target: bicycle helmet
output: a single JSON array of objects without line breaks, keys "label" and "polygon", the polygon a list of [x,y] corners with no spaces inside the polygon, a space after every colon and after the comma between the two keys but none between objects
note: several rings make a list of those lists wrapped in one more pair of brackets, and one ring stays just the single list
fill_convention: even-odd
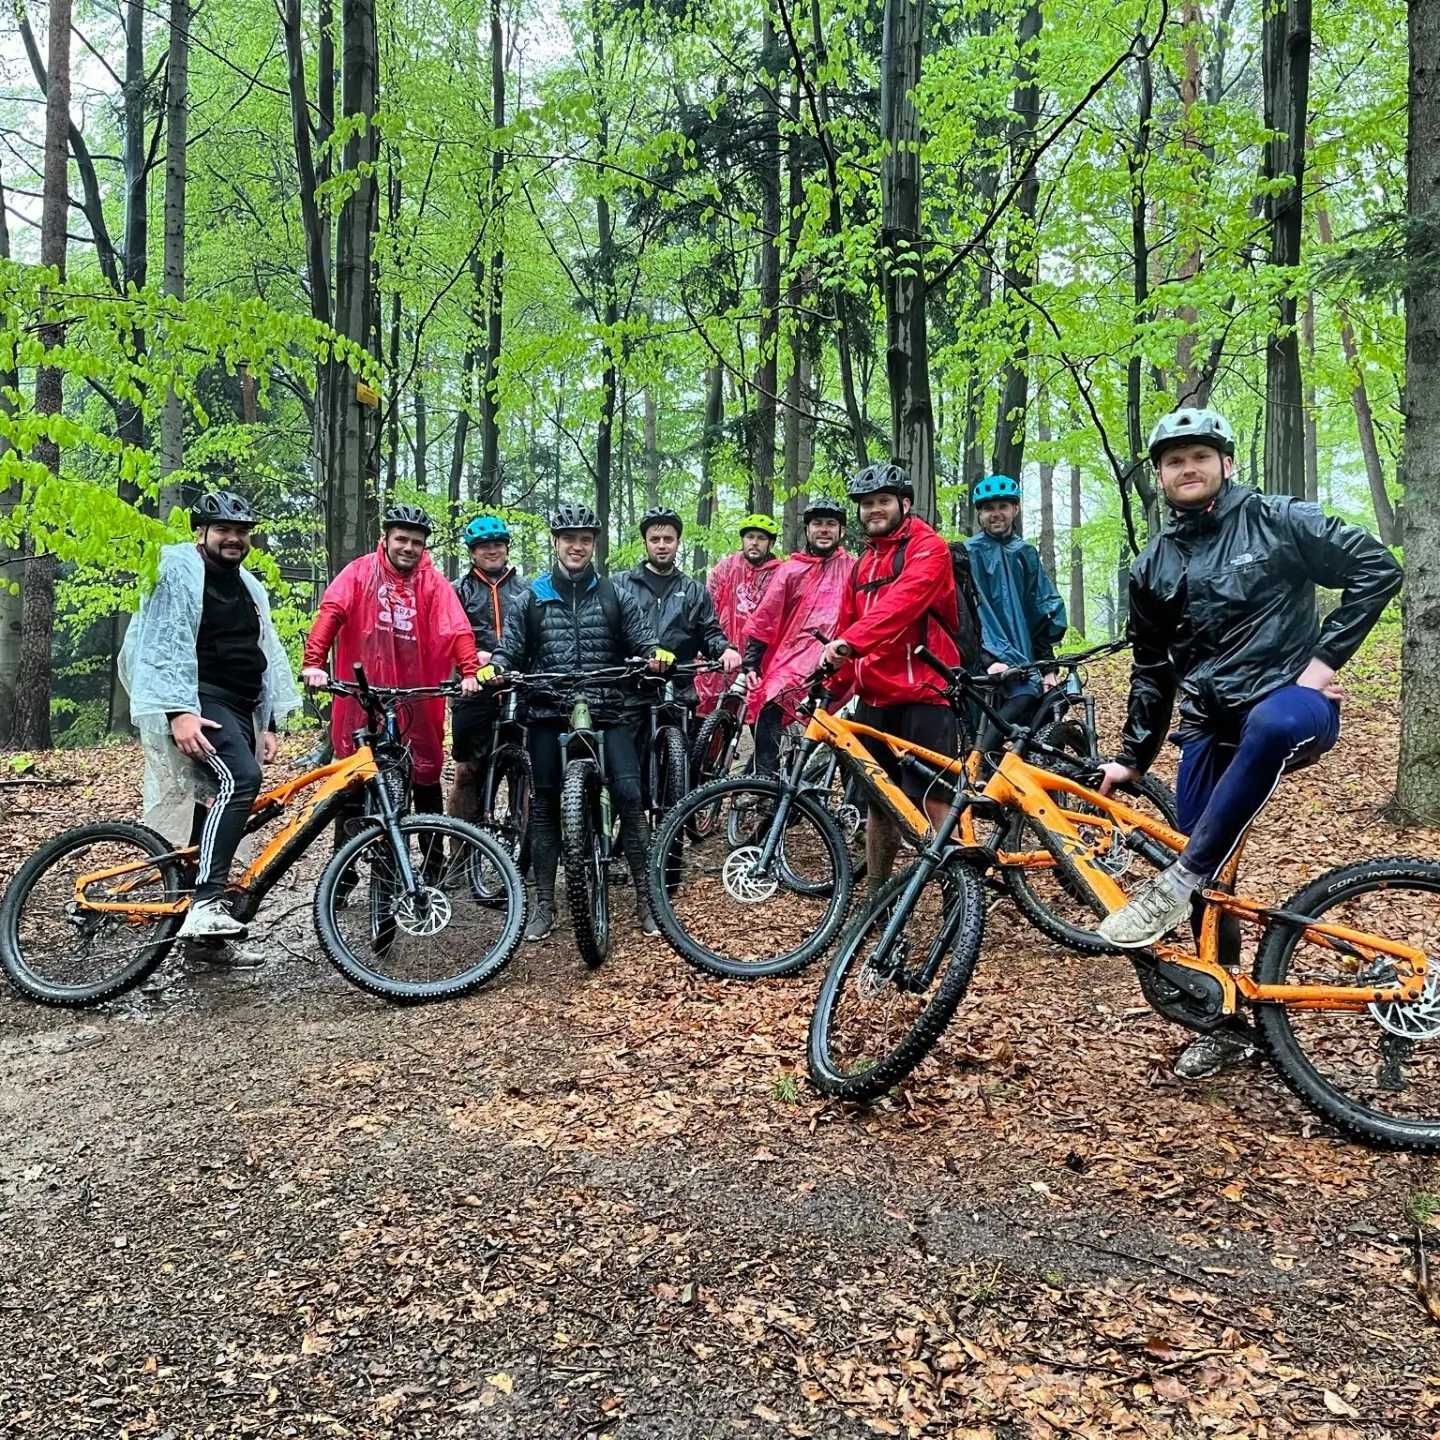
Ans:
[{"label": "bicycle helmet", "polygon": [[757,530],[769,535],[772,539],[779,538],[779,527],[771,516],[758,513],[745,516],[738,525],[738,532],[742,539],[746,532],[752,530]]},{"label": "bicycle helmet", "polygon": [[1211,446],[1225,456],[1233,457],[1235,453],[1235,437],[1233,429],[1223,415],[1214,410],[1186,407],[1160,418],[1151,433],[1148,448],[1151,461],[1155,463],[1166,448],[1178,443],[1199,443]]},{"label": "bicycle helmet", "polygon": [[893,463],[885,463],[865,466],[847,481],[847,494],[852,501],[857,501],[869,495],[888,492],[901,498],[914,500],[914,489],[910,477],[905,469]]},{"label": "bicycle helmet", "polygon": [[646,510],[640,518],[638,528],[643,539],[652,525],[667,524],[673,526],[677,533],[677,539],[683,532],[683,520],[677,512],[667,507],[653,507]]},{"label": "bicycle helmet", "polygon": [[803,512],[802,519],[807,525],[811,520],[821,518],[835,518],[843,524],[847,517],[846,508],[838,502],[827,497],[821,497],[808,505]]},{"label": "bicycle helmet", "polygon": [[387,531],[394,526],[421,530],[428,536],[434,528],[431,518],[425,510],[418,506],[405,503],[392,503],[385,511],[382,517],[382,528]]},{"label": "bicycle helmet", "polygon": [[573,501],[563,501],[552,513],[549,518],[549,527],[552,534],[566,530],[587,530],[597,533],[600,527],[595,513],[589,506]]},{"label": "bicycle helmet", "polygon": [[971,496],[972,504],[977,506],[986,500],[1009,500],[1019,504],[1022,498],[1022,488],[1018,479],[1005,475],[995,474],[983,478],[973,483]]},{"label": "bicycle helmet", "polygon": [[190,515],[192,527],[200,527],[215,523],[241,524],[255,526],[257,520],[249,501],[233,491],[219,491],[202,494],[192,504]]},{"label": "bicycle helmet", "polygon": [[504,520],[498,516],[482,515],[474,518],[467,524],[462,534],[463,543],[468,547],[482,543],[501,542],[508,545],[511,540],[511,535]]}]

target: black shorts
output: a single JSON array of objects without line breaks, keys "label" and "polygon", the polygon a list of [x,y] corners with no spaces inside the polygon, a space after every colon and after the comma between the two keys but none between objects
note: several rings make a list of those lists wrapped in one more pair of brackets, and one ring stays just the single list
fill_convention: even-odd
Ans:
[{"label": "black shorts", "polygon": [[453,704],[451,714],[452,742],[452,754],[457,763],[480,763],[488,756],[496,710],[496,704],[482,700],[458,700]]},{"label": "black shorts", "polygon": [[[881,707],[861,703],[856,710],[854,719],[886,734],[909,741],[946,756],[956,757],[959,747],[959,729],[956,715],[948,705],[913,703]],[[878,742],[866,739],[867,747],[880,763],[892,781],[899,785],[907,796],[918,805],[931,785],[925,777],[912,771],[903,772],[897,757]]]}]

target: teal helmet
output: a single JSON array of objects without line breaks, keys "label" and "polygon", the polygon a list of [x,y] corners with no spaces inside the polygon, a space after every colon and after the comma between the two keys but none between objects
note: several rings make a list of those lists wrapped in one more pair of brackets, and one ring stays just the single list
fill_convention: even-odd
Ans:
[{"label": "teal helmet", "polygon": [[977,506],[984,501],[993,500],[1009,500],[1020,504],[1022,497],[1021,485],[1018,480],[1009,476],[996,474],[984,477],[973,484],[971,498],[972,504]]},{"label": "teal helmet", "polygon": [[509,544],[512,537],[504,520],[498,516],[480,515],[472,519],[466,526],[462,534],[462,539],[467,548],[480,543],[501,542]]}]

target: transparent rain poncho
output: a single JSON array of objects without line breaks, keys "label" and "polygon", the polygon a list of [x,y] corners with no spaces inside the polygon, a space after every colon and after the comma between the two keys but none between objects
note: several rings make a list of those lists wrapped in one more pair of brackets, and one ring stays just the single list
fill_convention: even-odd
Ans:
[{"label": "transparent rain poncho", "polygon": [[[199,713],[197,640],[203,605],[204,565],[196,545],[179,542],[163,548],[158,582],[127,629],[119,660],[119,676],[130,698],[130,715],[140,734],[145,761],[144,820],[177,845],[188,842],[195,801],[214,793],[214,780],[178,750],[171,735],[168,715],[178,712]],[[261,645],[267,661],[263,692],[254,714],[257,749],[267,723],[279,724],[302,704],[289,661],[274,629],[267,594],[252,574],[242,569],[242,579],[258,609],[261,622]]]}]

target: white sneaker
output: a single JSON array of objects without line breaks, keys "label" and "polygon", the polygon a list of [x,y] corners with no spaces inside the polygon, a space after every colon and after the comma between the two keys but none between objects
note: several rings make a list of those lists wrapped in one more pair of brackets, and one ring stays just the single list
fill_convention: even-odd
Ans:
[{"label": "white sneaker", "polygon": [[195,901],[189,909],[177,938],[182,939],[200,939],[209,938],[242,939],[247,935],[247,927],[230,914],[221,897],[214,896]]},{"label": "white sneaker", "polygon": [[1099,935],[1110,944],[1120,949],[1143,948],[1153,944],[1181,924],[1191,914],[1191,899],[1189,894],[1177,895],[1162,872],[1141,888],[1124,907],[1109,914],[1097,927]]}]

